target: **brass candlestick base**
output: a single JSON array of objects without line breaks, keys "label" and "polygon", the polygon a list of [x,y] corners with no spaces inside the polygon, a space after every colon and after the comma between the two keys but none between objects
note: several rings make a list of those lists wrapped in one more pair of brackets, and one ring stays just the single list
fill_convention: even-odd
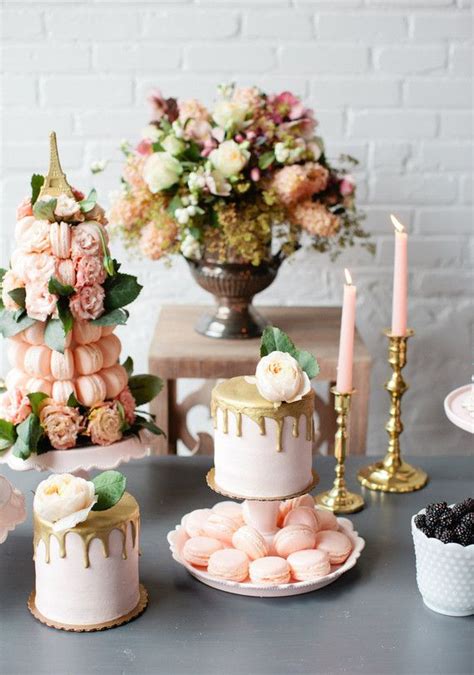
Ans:
[{"label": "brass candlestick base", "polygon": [[347,490],[345,480],[345,465],[347,437],[347,421],[349,413],[351,397],[354,391],[347,393],[339,393],[334,386],[331,391],[335,396],[335,409],[338,414],[337,421],[338,428],[335,437],[335,451],[336,465],[335,469],[336,477],[332,489],[323,493],[316,495],[314,499],[316,504],[337,514],[350,514],[361,510],[364,506],[364,501],[362,496]]},{"label": "brass candlestick base", "polygon": [[400,442],[400,435],[404,429],[401,420],[401,399],[408,387],[402,376],[402,370],[406,363],[407,342],[408,338],[414,335],[414,330],[408,329],[405,336],[395,336],[389,330],[383,331],[389,339],[389,362],[393,372],[391,377],[385,386],[391,397],[390,416],[385,428],[389,436],[388,452],[383,460],[370,465],[358,471],[358,480],[363,486],[373,490],[395,493],[402,493],[411,492],[422,488],[428,482],[428,475],[422,470],[412,466],[401,459]]}]

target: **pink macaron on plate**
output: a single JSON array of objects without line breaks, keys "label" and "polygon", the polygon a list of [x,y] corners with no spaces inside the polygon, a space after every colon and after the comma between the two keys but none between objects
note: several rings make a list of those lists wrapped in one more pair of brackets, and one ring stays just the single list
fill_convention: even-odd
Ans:
[{"label": "pink macaron on plate", "polygon": [[134,459],[140,459],[150,454],[151,450],[151,434],[144,429],[140,434],[140,438],[129,436],[116,443],[106,446],[88,446],[66,450],[57,450],[49,451],[39,455],[33,453],[28,459],[23,460],[15,456],[10,449],[0,455],[0,464],[6,464],[12,469],[18,471],[48,471],[54,473],[69,473],[88,472],[92,470],[107,470],[115,468]]},{"label": "pink macaron on plate", "polygon": [[191,575],[208,586],[227,592],[242,595],[258,597],[279,597],[295,595],[311,592],[317,590],[332,583],[356,564],[365,545],[364,539],[359,536],[351,521],[345,518],[338,518],[339,530],[348,536],[352,543],[352,551],[346,561],[341,565],[332,567],[330,573],[313,581],[293,582],[271,586],[247,582],[233,582],[214,577],[204,570],[195,567],[185,561],[182,555],[182,550],[189,536],[182,525],[177,525],[175,529],[168,533],[168,541],[174,560],[185,567]]}]

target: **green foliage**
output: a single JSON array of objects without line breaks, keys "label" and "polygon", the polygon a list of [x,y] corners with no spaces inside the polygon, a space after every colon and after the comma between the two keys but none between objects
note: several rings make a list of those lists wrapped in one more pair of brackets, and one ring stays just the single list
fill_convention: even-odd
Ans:
[{"label": "green foliage", "polygon": [[73,286],[62,284],[56,277],[51,277],[48,284],[48,289],[49,293],[54,294],[58,296],[62,296],[67,297],[75,292]]},{"label": "green foliage", "polygon": [[27,316],[24,310],[20,310],[20,314],[4,309],[0,310],[0,334],[5,338],[12,337],[34,324],[36,320]]},{"label": "green foliage", "polygon": [[87,213],[93,209],[96,205],[97,201],[97,191],[93,188],[87,197],[79,202],[80,209],[83,213]]},{"label": "green foliage", "polygon": [[263,170],[267,169],[274,161],[275,160],[275,156],[273,151],[263,153],[259,158],[258,163],[259,168]]},{"label": "green foliage", "polygon": [[158,395],[163,386],[162,380],[158,377],[148,374],[144,374],[140,375],[132,375],[129,379],[128,384],[131,392],[138,406],[148,403]]},{"label": "green foliage", "polygon": [[122,365],[126,371],[129,377],[133,374],[133,368],[134,366],[132,358],[129,355]]},{"label": "green foliage", "polygon": [[16,442],[17,435],[14,424],[4,419],[0,419],[0,439],[4,441],[8,442],[8,446],[12,445]]},{"label": "green foliage", "polygon": [[54,319],[50,318],[47,323],[44,334],[45,344],[53,350],[64,353],[66,340],[66,333],[62,321],[59,319]]},{"label": "green foliage", "polygon": [[97,319],[93,320],[91,323],[95,325],[101,326],[118,325],[123,325],[127,322],[129,315],[128,311],[124,309],[119,308],[104,314]]},{"label": "green foliage", "polygon": [[42,392],[35,392],[27,395],[30,402],[33,413],[39,417],[41,402],[47,398],[48,398],[48,395]]},{"label": "green foliage", "polygon": [[147,419],[140,415],[136,415],[134,426],[134,429],[139,430],[143,428],[158,436],[165,435],[163,431],[156,425],[153,419]]},{"label": "green foliage", "polygon": [[103,511],[111,508],[120,501],[125,491],[126,485],[126,479],[124,475],[117,471],[110,470],[102,473],[95,477],[92,481],[95,487],[95,493],[98,499],[92,510],[97,511]]},{"label": "green foliage", "polygon": [[288,353],[297,360],[302,370],[307,374],[310,379],[314,378],[319,372],[319,366],[314,356],[308,352],[303,350],[298,350],[287,334],[277,327],[271,326],[267,326],[265,329],[261,339],[260,356],[263,357],[275,351]]},{"label": "green foliage", "polygon": [[104,284],[105,295],[104,306],[107,313],[129,304],[137,298],[142,288],[134,275],[118,273],[111,277],[108,277]]},{"label": "green foliage", "polygon": [[44,176],[37,174],[33,174],[31,178],[31,187],[32,191],[31,198],[31,203],[33,207],[36,202],[39,195],[41,189],[44,183]]},{"label": "green foliage", "polygon": [[33,213],[37,219],[46,220],[53,222],[55,221],[55,216],[54,211],[56,207],[57,203],[57,199],[51,198],[52,199],[42,200],[36,201],[33,207]]},{"label": "green foliage", "polygon": [[39,417],[32,412],[25,420],[16,427],[17,437],[16,441],[13,447],[13,454],[18,457],[24,460],[28,458],[33,453],[37,451],[39,441],[43,433],[40,423]]},{"label": "green foliage", "polygon": [[14,301],[18,306],[24,309],[25,307],[26,296],[26,292],[25,288],[16,288],[8,292],[8,294]]}]

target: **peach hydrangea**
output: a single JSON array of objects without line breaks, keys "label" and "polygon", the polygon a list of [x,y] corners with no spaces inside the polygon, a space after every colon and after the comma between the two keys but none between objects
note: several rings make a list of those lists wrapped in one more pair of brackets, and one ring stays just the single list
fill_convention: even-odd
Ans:
[{"label": "peach hydrangea", "polygon": [[305,199],[324,190],[327,186],[329,175],[328,170],[320,164],[314,163],[308,163],[302,166],[298,165],[287,166],[276,172],[272,182],[272,186],[282,203],[287,206]]},{"label": "peach hydrangea", "polygon": [[340,227],[341,223],[339,217],[333,214],[322,204],[318,202],[314,202],[309,199],[294,206],[290,212],[290,217],[292,222],[300,226],[310,234],[323,237],[330,237],[336,234]]},{"label": "peach hydrangea", "polygon": [[157,225],[153,222],[149,222],[142,230],[139,243],[140,249],[145,256],[153,260],[158,260],[164,256],[175,243],[177,235],[177,225],[172,221],[167,219],[164,223]]}]

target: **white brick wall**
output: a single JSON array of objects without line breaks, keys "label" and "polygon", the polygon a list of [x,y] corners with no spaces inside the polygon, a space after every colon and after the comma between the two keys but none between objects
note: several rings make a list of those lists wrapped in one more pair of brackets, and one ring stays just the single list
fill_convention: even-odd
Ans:
[{"label": "white brick wall", "polygon": [[[106,156],[119,161],[118,142],[123,138],[135,139],[147,120],[146,93],[156,85],[168,95],[201,97],[209,102],[218,82],[231,80],[248,85],[254,83],[269,90],[292,89],[315,107],[331,155],[346,151],[360,157],[360,193],[378,249],[374,259],[357,250],[345,253],[336,264],[310,252],[299,252],[294,263],[285,265],[277,282],[262,296],[262,303],[333,304],[341,301],[341,267],[349,264],[359,287],[358,325],[375,358],[370,428],[369,453],[380,454],[387,445],[383,426],[387,413],[387,396],[379,393],[387,375],[386,344],[379,331],[389,323],[393,243],[387,214],[394,210],[410,231],[410,323],[418,333],[410,346],[410,363],[406,373],[411,386],[405,403],[406,446],[412,453],[430,453],[432,435],[447,442],[450,451],[467,448],[467,439],[444,419],[442,400],[448,390],[468,380],[471,371],[472,263],[472,21],[470,0],[135,0],[75,0],[37,1],[4,0],[2,12],[2,107],[1,230],[2,264],[7,262],[12,243],[15,204],[27,193],[30,173],[46,169],[48,131],[53,128],[58,132],[63,162],[73,183],[87,189],[94,181],[106,203],[109,190],[116,186],[120,164],[112,164],[107,174],[93,179],[87,169],[92,160]],[[145,292],[132,311],[133,330],[121,330],[126,349],[142,368],[147,366],[142,345],[149,341],[159,306],[166,302],[206,302],[207,296],[190,281],[188,272],[179,261],[170,269],[132,259],[127,263],[145,285]]]}]

